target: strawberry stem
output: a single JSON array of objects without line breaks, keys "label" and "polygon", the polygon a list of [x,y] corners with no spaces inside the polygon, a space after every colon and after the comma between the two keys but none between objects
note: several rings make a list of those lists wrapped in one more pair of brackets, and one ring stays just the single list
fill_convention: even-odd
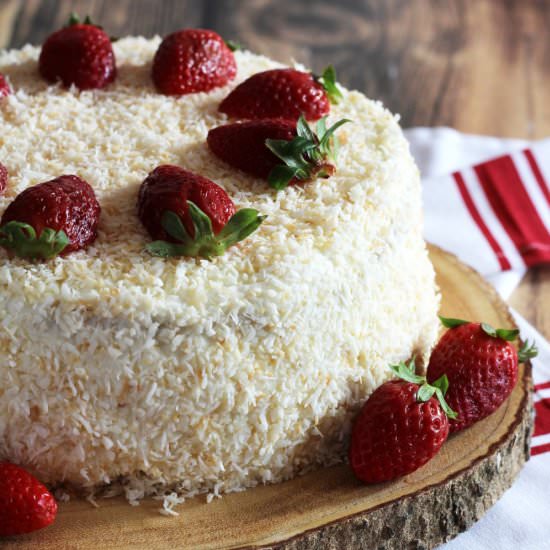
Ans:
[{"label": "strawberry stem", "polygon": [[400,378],[406,381],[419,385],[417,396],[417,402],[427,402],[434,394],[439,402],[442,409],[449,418],[456,419],[458,415],[448,404],[444,398],[449,386],[448,377],[444,374],[431,384],[428,383],[426,377],[415,374],[415,365],[413,357],[408,364],[402,361],[397,365],[390,366],[391,370]]},{"label": "strawberry stem", "polygon": [[0,245],[12,251],[16,256],[33,259],[42,259],[47,260],[56,256],[62,252],[70,242],[68,237],[63,230],[57,231],[50,228],[44,228],[38,238],[35,229],[30,225],[26,223],[15,221],[10,221],[0,228]]},{"label": "strawberry stem", "polygon": [[285,163],[274,167],[268,176],[268,181],[271,187],[277,190],[285,189],[294,178],[304,182],[317,177],[327,178],[334,174],[335,168],[328,160],[335,161],[338,144],[336,139],[335,132],[339,127],[350,121],[346,119],[340,120],[328,129],[326,127],[326,116],[317,122],[316,133],[312,130],[302,114],[298,119],[296,128],[297,136],[291,141],[284,140],[266,139],[265,145],[278,157]]},{"label": "strawberry stem", "polygon": [[260,216],[257,210],[247,208],[240,210],[233,215],[217,236],[214,234],[209,216],[191,201],[187,201],[188,207],[194,230],[194,237],[190,236],[182,222],[181,218],[173,211],[164,211],[161,221],[162,226],[169,235],[178,241],[178,244],[160,240],[149,243],[145,249],[153,255],[163,257],[174,257],[178,256],[201,257],[210,259],[214,256],[222,256],[229,247],[246,238],[258,228],[267,216]]}]

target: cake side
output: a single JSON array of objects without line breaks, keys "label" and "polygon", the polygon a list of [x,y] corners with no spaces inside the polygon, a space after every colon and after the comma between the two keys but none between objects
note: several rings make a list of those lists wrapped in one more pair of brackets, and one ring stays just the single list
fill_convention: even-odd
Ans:
[{"label": "cake side", "polygon": [[[38,265],[0,253],[0,350],[5,361],[0,368],[0,457],[27,465],[49,483],[64,481],[88,488],[126,476],[133,479],[144,476],[163,487],[176,486],[180,492],[237,490],[261,482],[277,482],[318,465],[342,460],[351,418],[366,396],[391,376],[386,364],[413,356],[425,357],[436,337],[438,300],[433,273],[422,238],[419,176],[397,122],[382,106],[355,92],[344,91],[344,100],[331,111],[330,122],[345,117],[354,121],[342,128],[337,176],[275,194],[264,183],[234,171],[212,156],[205,145],[206,131],[226,120],[215,109],[230,87],[176,99],[155,94],[149,81],[150,61],[159,41],[129,37],[114,44],[121,75],[115,86],[99,93],[49,88],[36,78],[36,47],[0,55],[0,70],[9,75],[19,91],[2,107],[1,116],[8,129],[0,139],[0,155],[7,160],[13,183],[8,194],[0,199],[0,211],[19,190],[59,173],[78,173],[92,183],[103,209],[98,241],[86,251]],[[143,250],[148,239],[135,214],[137,188],[148,171],[160,163],[175,163],[209,177],[231,193],[238,207],[252,207],[269,216],[256,235],[213,261],[150,258]],[[276,63],[246,52],[237,54],[238,81]]]}]

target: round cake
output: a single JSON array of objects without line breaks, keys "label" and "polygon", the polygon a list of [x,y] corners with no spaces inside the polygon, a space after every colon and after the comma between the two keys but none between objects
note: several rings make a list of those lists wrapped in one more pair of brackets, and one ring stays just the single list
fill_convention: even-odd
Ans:
[{"label": "round cake", "polygon": [[[173,490],[182,496],[203,492],[219,493],[287,479],[315,467],[344,460],[351,420],[368,394],[393,375],[387,365],[413,357],[426,358],[436,337],[438,299],[433,269],[423,240],[420,177],[395,116],[360,93],[342,89],[343,99],[331,108],[328,124],[343,118],[352,120],[338,130],[340,147],[335,176],[276,192],[263,182],[230,167],[211,153],[206,143],[207,131],[228,121],[217,107],[230,90],[252,74],[282,65],[250,52],[236,52],[237,76],[229,85],[207,92],[174,97],[158,94],[151,81],[151,62],[161,39],[129,38],[114,43],[118,72],[116,81],[98,92],[48,85],[38,74],[39,47],[1,53],[0,70],[10,81],[14,92],[0,102],[0,160],[10,172],[9,186],[0,198],[0,214],[23,189],[63,174],[76,174],[91,184],[102,209],[97,240],[88,249],[44,262],[13,258],[0,248],[0,458],[28,467],[45,482],[90,490],[116,482],[126,487],[129,498]],[[213,180],[230,194],[238,208],[252,207],[268,217],[254,234],[214,259],[153,257],[144,249],[150,238],[135,213],[138,190],[147,173],[160,164],[174,164]]]}]

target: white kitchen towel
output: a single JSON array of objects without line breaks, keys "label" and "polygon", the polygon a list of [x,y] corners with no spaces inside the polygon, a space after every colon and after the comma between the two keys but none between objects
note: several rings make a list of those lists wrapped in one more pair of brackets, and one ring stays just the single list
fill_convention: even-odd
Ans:
[{"label": "white kitchen towel", "polygon": [[[550,263],[550,139],[534,142],[465,135],[448,128],[416,128],[405,131],[422,174],[426,239],[452,252],[487,278],[506,300],[529,267],[543,263]],[[517,312],[513,312],[524,339],[536,340],[540,355],[533,361],[535,389],[535,429],[530,460],[513,486],[493,508],[473,527],[442,547],[446,550],[550,550],[550,344],[528,323]]]}]

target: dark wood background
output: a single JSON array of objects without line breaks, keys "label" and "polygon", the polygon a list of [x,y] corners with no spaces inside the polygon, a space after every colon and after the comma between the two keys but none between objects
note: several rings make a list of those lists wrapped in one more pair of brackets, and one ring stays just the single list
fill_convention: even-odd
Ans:
[{"label": "dark wood background", "polygon": [[[284,61],[294,58],[318,71],[331,62],[336,67],[339,79],[345,86],[359,89],[371,97],[380,99],[393,111],[401,114],[404,126],[429,125],[449,125],[466,132],[516,137],[537,138],[550,135],[550,0],[163,0],[0,0],[0,47],[20,47],[27,43],[39,44],[53,30],[62,25],[71,11],[89,14],[113,36],[164,34],[183,27],[205,27],[215,29],[227,39],[235,39],[253,50]],[[532,270],[511,299],[513,305],[550,337],[550,266]]]}]

